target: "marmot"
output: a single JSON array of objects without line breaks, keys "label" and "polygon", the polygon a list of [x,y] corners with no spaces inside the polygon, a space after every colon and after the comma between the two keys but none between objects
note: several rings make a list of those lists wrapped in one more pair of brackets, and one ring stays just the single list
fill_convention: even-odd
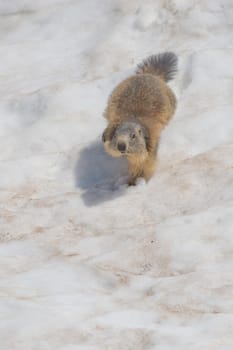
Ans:
[{"label": "marmot", "polygon": [[151,177],[155,169],[156,157],[160,135],[163,129],[174,114],[176,107],[176,97],[166,82],[172,79],[177,71],[177,58],[175,54],[171,52],[164,53],[150,56],[137,66],[135,74],[126,79],[116,86],[109,98],[107,106],[103,116],[108,120],[108,125],[103,133],[102,140],[107,152],[114,157],[126,156],[128,160],[129,170],[129,185],[134,185],[137,179],[141,177],[148,181]]}]

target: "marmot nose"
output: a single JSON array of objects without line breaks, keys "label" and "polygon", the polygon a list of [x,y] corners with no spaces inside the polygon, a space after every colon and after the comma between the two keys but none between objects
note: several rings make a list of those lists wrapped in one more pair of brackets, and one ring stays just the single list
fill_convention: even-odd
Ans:
[{"label": "marmot nose", "polygon": [[123,142],[119,142],[117,145],[118,150],[123,153],[126,151],[126,144]]}]

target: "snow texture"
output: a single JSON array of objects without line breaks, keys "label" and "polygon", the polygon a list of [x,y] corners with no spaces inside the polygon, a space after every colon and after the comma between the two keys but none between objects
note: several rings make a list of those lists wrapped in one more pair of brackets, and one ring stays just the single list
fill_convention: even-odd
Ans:
[{"label": "snow texture", "polygon": [[[0,146],[0,349],[5,350],[210,350],[233,350],[233,62],[233,0],[147,0],[143,1],[135,0],[38,0],[1,0],[0,5]],[[113,159],[104,152],[101,142],[101,135],[106,125],[103,114],[108,96],[117,83],[131,74],[138,63],[148,56],[165,51],[173,51],[179,56],[179,75],[171,84],[178,97],[178,108],[175,116],[162,135],[157,172],[148,184],[141,182],[135,187],[125,187],[126,165],[123,159]]]}]

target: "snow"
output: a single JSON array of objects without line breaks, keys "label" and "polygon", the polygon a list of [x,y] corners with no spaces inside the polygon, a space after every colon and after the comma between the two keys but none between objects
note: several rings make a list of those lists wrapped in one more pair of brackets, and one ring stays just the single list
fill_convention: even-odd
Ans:
[{"label": "snow", "polygon": [[[150,0],[143,1],[72,0],[26,1],[13,0],[0,2],[1,63],[0,68],[0,174],[0,339],[1,349],[22,350],[111,350],[143,350],[147,349],[166,350],[233,350],[233,108],[232,104],[233,86],[233,4],[231,0],[178,1]],[[154,176],[148,184],[140,183],[135,187],[125,187],[126,165],[124,159],[113,159],[104,152],[101,142],[101,135],[105,125],[103,113],[109,93],[117,83],[132,73],[137,63],[149,55],[169,50],[175,51],[179,58],[179,75],[171,84],[178,97],[178,108],[175,116],[163,134],[159,151],[159,164]]]}]

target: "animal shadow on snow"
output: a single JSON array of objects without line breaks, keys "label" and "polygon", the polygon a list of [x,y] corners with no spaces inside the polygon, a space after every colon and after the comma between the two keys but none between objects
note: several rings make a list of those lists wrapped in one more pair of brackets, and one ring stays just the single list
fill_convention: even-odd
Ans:
[{"label": "animal shadow on snow", "polygon": [[101,141],[96,141],[82,150],[81,151],[75,166],[75,183],[77,187],[82,189],[82,197],[86,206],[94,206],[106,201],[112,200],[125,192],[127,179],[127,164],[125,159],[121,158],[114,158],[108,155],[105,151]]}]

